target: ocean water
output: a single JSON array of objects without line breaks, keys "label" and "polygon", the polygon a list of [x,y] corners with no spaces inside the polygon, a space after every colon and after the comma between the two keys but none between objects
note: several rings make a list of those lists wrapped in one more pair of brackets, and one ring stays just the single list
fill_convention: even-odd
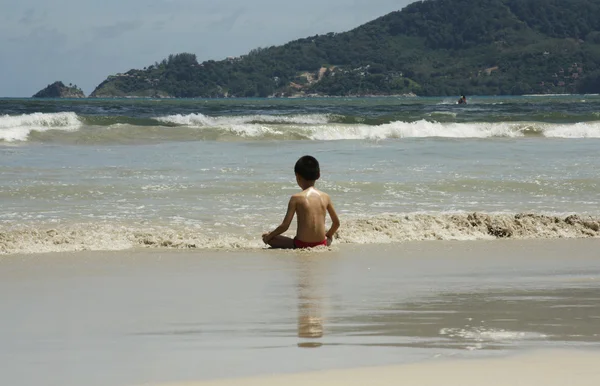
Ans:
[{"label": "ocean water", "polygon": [[600,95],[561,95],[512,97],[472,97],[467,106],[457,106],[454,98],[368,98],[169,100],[126,99],[118,100],[60,100],[0,99],[0,254],[87,250],[120,250],[134,248],[262,248],[260,233],[273,229],[283,217],[289,196],[297,190],[292,167],[299,156],[311,154],[321,161],[322,178],[316,185],[330,194],[343,223],[335,241],[342,243],[383,243],[413,240],[464,240],[506,238],[600,237]]}]

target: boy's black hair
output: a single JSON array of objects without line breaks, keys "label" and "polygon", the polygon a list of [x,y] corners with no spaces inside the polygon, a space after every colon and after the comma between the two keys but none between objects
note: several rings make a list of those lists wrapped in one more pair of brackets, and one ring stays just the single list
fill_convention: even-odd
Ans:
[{"label": "boy's black hair", "polygon": [[293,171],[304,179],[308,181],[314,181],[320,179],[320,169],[319,162],[313,156],[307,155],[300,158],[296,163]]}]

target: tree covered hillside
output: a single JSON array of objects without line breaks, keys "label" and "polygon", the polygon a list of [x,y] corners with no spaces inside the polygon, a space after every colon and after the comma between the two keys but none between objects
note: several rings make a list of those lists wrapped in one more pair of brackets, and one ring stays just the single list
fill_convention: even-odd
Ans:
[{"label": "tree covered hillside", "polygon": [[565,93],[583,93],[600,92],[600,0],[426,0],[413,3],[400,11],[393,12],[348,32],[319,35],[293,41],[284,45],[256,49],[244,56],[200,63],[193,54],[173,55],[142,70],[133,70],[110,77],[97,87],[91,96],[104,97],[136,96],[185,97],[255,97],[305,95],[383,95],[413,93],[423,95]]},{"label": "tree covered hillside", "polygon": [[49,85],[32,96],[34,98],[85,98],[85,95],[81,89],[76,85],[69,84],[67,87],[62,81],[58,81]]}]

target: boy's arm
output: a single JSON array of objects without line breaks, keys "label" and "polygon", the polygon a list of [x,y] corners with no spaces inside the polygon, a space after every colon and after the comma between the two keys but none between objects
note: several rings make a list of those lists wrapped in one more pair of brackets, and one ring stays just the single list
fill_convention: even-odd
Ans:
[{"label": "boy's arm", "polygon": [[327,239],[332,240],[333,236],[338,229],[340,225],[340,222],[336,212],[333,206],[331,199],[328,200],[327,210],[329,214],[332,221],[332,225],[326,234]]},{"label": "boy's arm", "polygon": [[276,229],[269,233],[263,235],[263,240],[265,243],[272,239],[272,238],[281,234],[288,230],[291,223],[295,214],[296,208],[296,201],[295,197],[291,197],[288,206],[287,212],[281,224]]}]

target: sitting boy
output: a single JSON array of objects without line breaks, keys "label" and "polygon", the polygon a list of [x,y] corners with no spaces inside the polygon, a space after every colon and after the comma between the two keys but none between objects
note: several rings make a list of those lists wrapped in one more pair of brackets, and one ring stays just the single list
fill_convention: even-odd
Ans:
[{"label": "sitting boy", "polygon": [[[289,202],[287,212],[281,225],[271,232],[262,235],[263,241],[273,248],[309,248],[319,246],[329,246],[335,233],[341,224],[335,211],[329,195],[314,188],[316,180],[320,178],[320,169],[318,161],[314,157],[306,155],[300,158],[294,168],[296,180],[302,191],[292,196]],[[295,214],[297,214],[297,233],[294,239],[280,235],[288,230]],[[327,211],[332,221],[332,227],[326,231],[325,221]]]}]

